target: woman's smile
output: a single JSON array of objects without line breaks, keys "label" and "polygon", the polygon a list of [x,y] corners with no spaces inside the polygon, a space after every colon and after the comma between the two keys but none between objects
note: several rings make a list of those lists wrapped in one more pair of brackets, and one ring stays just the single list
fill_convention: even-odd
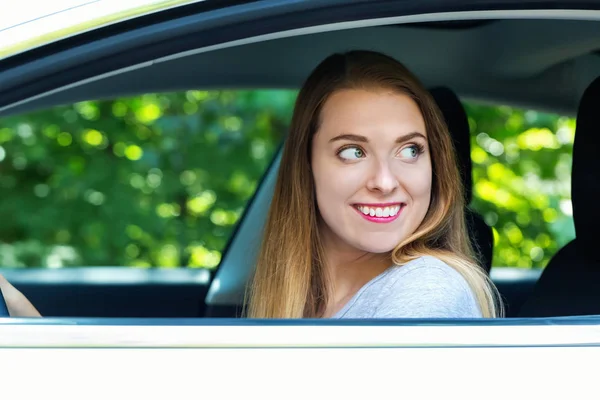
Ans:
[{"label": "woman's smile", "polygon": [[369,203],[365,204],[354,204],[353,207],[363,218],[371,222],[380,223],[389,223],[395,221],[399,217],[401,212],[405,208],[405,203],[390,203],[380,204]]}]

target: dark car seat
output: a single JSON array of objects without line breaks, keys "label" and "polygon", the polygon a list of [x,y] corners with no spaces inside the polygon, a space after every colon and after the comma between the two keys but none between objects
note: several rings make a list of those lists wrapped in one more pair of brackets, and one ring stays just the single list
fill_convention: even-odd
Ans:
[{"label": "dark car seat", "polygon": [[442,112],[454,143],[458,158],[461,176],[465,191],[465,201],[467,206],[465,212],[467,226],[473,247],[479,254],[481,265],[489,274],[492,265],[493,247],[493,232],[491,227],[487,225],[481,215],[480,215],[469,207],[472,199],[473,182],[472,181],[472,167],[470,137],[470,131],[466,112],[459,99],[453,91],[445,87],[437,87],[430,90],[431,93]]},{"label": "dark car seat", "polygon": [[598,247],[598,233],[600,225],[600,208],[597,203],[600,195],[600,76],[588,86],[581,99],[577,115],[576,128],[573,150],[573,157],[571,191],[576,238],[561,249],[553,256],[541,275],[530,296],[520,310],[519,317],[540,317],[600,314],[600,253]]}]

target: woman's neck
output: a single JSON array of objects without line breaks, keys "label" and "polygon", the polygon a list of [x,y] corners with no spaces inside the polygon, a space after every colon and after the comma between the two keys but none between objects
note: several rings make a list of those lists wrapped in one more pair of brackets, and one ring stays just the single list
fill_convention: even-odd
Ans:
[{"label": "woman's neck", "polygon": [[324,238],[324,250],[326,262],[326,270],[329,276],[329,281],[332,286],[331,297],[326,308],[325,317],[333,316],[340,309],[368,282],[386,270],[392,263],[390,254],[377,254],[365,252],[351,247],[345,244],[340,243]]}]

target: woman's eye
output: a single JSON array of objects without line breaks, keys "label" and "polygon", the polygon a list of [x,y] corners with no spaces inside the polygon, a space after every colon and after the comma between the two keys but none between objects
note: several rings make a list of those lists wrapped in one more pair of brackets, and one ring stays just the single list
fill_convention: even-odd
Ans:
[{"label": "woman's eye", "polygon": [[347,160],[351,160],[358,159],[364,157],[364,152],[359,148],[354,147],[350,147],[341,151],[339,154],[340,157]]},{"label": "woman's eye", "polygon": [[415,146],[410,146],[401,150],[400,153],[401,157],[406,158],[416,158],[419,154],[419,149]]}]

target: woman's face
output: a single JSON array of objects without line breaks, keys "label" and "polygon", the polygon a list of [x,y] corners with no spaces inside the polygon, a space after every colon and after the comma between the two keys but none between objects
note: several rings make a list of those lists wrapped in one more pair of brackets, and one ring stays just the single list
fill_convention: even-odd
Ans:
[{"label": "woman's face", "polygon": [[357,250],[362,252],[383,253],[390,251],[417,229],[426,215],[430,203],[432,180],[432,169],[424,120],[416,103],[409,96],[381,90],[341,90],[332,95],[324,105],[320,118],[320,126],[314,137],[312,147],[312,169],[315,185],[317,204],[324,223],[322,227],[326,245],[335,246],[340,250]]}]

